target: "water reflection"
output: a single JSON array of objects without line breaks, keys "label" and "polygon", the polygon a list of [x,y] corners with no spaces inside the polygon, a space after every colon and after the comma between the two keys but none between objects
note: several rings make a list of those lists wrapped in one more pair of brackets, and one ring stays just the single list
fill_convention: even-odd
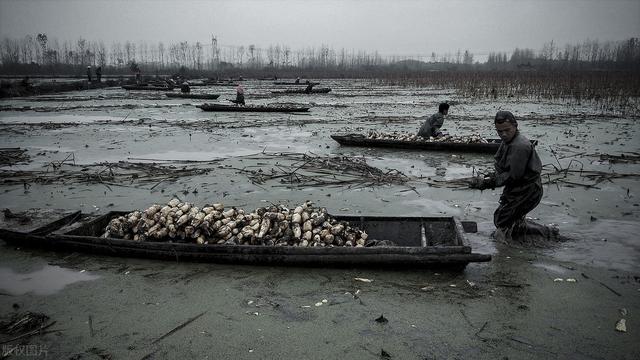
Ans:
[{"label": "water reflection", "polygon": [[58,266],[51,266],[47,265],[40,269],[32,272],[24,273],[18,273],[9,268],[0,268],[0,291],[13,295],[22,295],[30,292],[37,295],[48,295],[53,294],[61,290],[66,286],[75,282],[95,280],[101,277],[100,276],[74,270],[62,268]]}]

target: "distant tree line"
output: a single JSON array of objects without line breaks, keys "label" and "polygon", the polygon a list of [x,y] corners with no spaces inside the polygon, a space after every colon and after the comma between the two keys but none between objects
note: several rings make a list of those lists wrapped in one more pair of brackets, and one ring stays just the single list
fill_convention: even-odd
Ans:
[{"label": "distant tree line", "polygon": [[640,40],[636,38],[630,38],[624,41],[602,43],[596,40],[587,40],[580,44],[568,45],[560,47],[552,41],[545,44],[541,50],[537,52],[531,49],[522,49],[516,48],[510,56],[505,53],[490,53],[487,60],[486,67],[493,70],[508,68],[529,68],[554,69],[563,68],[593,70],[605,69],[632,70],[636,71],[640,70]]},{"label": "distant tree line", "polygon": [[83,38],[73,41],[50,40],[47,34],[41,33],[16,39],[4,38],[0,46],[0,74],[82,74],[86,66],[102,66],[105,74],[128,74],[137,67],[146,74],[185,72],[190,74],[228,76],[241,74],[247,77],[273,76],[284,77],[302,75],[309,77],[375,77],[385,73],[411,73],[435,70],[495,70],[542,69],[623,70],[637,72],[640,68],[640,43],[638,37],[616,42],[600,42],[596,40],[588,40],[580,44],[560,46],[551,41],[538,50],[516,48],[511,54],[504,52],[491,52],[485,62],[474,61],[474,54],[467,50],[449,54],[439,54],[408,56],[383,56],[376,52],[345,50],[336,50],[325,45],[294,51],[289,46],[275,45],[260,49],[254,45],[242,46],[219,46],[216,38],[212,37],[211,43],[190,43],[186,41],[174,43],[115,42],[108,46],[102,41],[91,41]]}]

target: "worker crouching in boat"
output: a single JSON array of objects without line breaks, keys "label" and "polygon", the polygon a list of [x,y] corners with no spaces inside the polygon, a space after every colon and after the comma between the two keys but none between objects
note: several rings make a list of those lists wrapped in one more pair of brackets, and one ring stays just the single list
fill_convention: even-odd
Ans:
[{"label": "worker crouching in boat", "polygon": [[448,111],[450,106],[446,103],[440,103],[438,113],[431,116],[421,127],[417,135],[422,137],[428,139],[432,137],[434,138],[439,137],[444,135],[440,130],[443,125],[445,116],[448,115]]},{"label": "worker crouching in boat", "polygon": [[314,84],[307,80],[306,83],[307,85],[305,89],[305,93],[308,94],[312,93]]},{"label": "worker crouching in boat", "polygon": [[499,111],[496,115],[494,120],[495,128],[502,142],[495,156],[495,173],[487,177],[479,176],[471,180],[470,187],[482,190],[504,186],[499,205],[494,214],[494,223],[497,229],[496,238],[500,240],[509,240],[527,235],[536,235],[549,238],[552,234],[557,234],[557,230],[525,220],[525,216],[539,204],[543,195],[543,188],[541,182],[541,175],[542,164],[533,144],[523,135],[518,130],[518,124],[513,114],[508,111]]}]

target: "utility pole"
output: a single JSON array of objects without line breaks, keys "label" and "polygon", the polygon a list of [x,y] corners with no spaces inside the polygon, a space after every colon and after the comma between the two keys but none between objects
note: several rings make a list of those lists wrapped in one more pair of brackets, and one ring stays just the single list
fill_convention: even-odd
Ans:
[{"label": "utility pole", "polygon": [[212,69],[217,70],[219,62],[219,56],[217,38],[212,33]]}]

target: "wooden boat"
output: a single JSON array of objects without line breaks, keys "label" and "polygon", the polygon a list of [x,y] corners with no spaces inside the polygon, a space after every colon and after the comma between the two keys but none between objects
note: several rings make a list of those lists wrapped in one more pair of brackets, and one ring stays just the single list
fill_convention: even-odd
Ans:
[{"label": "wooden boat", "polygon": [[159,91],[163,91],[172,90],[172,87],[167,86],[147,85],[123,85],[122,88],[126,90],[142,90]]},{"label": "wooden boat", "polygon": [[[334,135],[330,136],[341,145],[350,146],[373,147],[383,147],[420,150],[461,152],[484,153],[495,154],[501,143],[501,139],[487,139],[489,143],[467,143],[436,141],[431,142],[421,141],[407,141],[397,140],[375,139],[370,139],[361,134]],[[537,140],[530,141],[537,146]]]},{"label": "wooden boat", "polygon": [[445,266],[462,269],[470,262],[482,262],[491,260],[491,255],[473,253],[464,233],[464,229],[474,230],[475,222],[462,222],[453,217],[388,217],[366,216],[335,216],[336,219],[345,221],[366,231],[370,240],[391,240],[395,246],[347,247],[307,247],[285,246],[197,244],[192,243],[136,241],[101,237],[110,219],[127,213],[114,211],[92,219],[90,218],[65,225],[78,219],[78,213],[72,220],[70,216],[31,232],[22,232],[0,229],[0,238],[10,245],[22,247],[38,247],[64,251],[75,251],[125,257],[149,258],[176,261],[189,261],[240,264],[267,265],[371,267],[403,267],[416,268]]},{"label": "wooden boat", "polygon": [[235,105],[213,104],[206,103],[204,104],[196,106],[204,111],[234,112],[306,112],[311,108],[307,107],[276,106],[239,106]]},{"label": "wooden boat", "polygon": [[[305,86],[309,85],[309,83],[303,82],[296,83],[295,81],[290,82],[280,81],[276,81],[272,84],[277,85],[298,86]],[[318,82],[311,82],[314,86],[321,84]]]},{"label": "wooden boat", "polygon": [[[194,87],[201,86],[206,86],[215,85],[221,82],[214,80],[208,80],[204,79],[206,80],[189,80],[185,82],[190,86]],[[223,82],[226,84],[231,83],[229,82]]]},{"label": "wooden boat", "polygon": [[[275,91],[271,91],[271,93],[276,94],[285,94],[296,93],[303,94],[308,93],[303,89],[286,89],[288,90]],[[312,89],[310,93],[316,94],[319,93],[328,93],[332,90],[329,88],[319,88],[315,89]]]},{"label": "wooden boat", "polygon": [[205,83],[208,86],[223,86],[236,87],[240,84],[231,82],[223,81],[210,81]]},{"label": "wooden boat", "polygon": [[217,94],[202,94],[182,93],[168,93],[164,94],[168,97],[173,98],[180,98],[199,99],[216,99],[221,95]]}]

